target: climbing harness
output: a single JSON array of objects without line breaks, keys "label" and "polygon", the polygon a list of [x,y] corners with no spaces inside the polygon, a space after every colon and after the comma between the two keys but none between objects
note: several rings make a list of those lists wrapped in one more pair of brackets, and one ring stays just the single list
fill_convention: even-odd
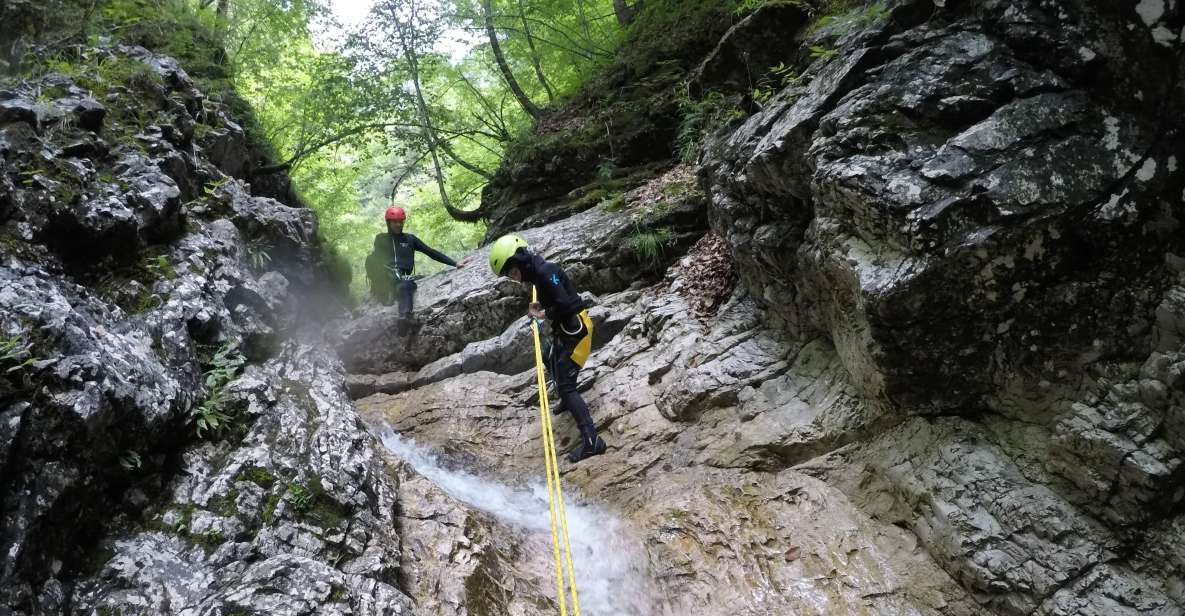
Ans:
[{"label": "climbing harness", "polygon": [[[532,318],[537,379],[545,459],[553,550],[556,573],[557,594],[561,616],[567,616],[563,568],[561,561],[559,533],[557,529],[557,516],[562,530],[563,548],[566,557],[567,577],[571,593],[571,600],[574,616],[580,616],[579,602],[563,498],[555,451],[555,447],[541,345],[540,320]],[[532,290],[532,302],[537,301],[537,292]]]},{"label": "climbing harness", "polygon": [[411,273],[401,270],[395,266],[390,264],[385,264],[384,266],[387,270],[393,282],[416,281],[424,278],[424,275]]}]

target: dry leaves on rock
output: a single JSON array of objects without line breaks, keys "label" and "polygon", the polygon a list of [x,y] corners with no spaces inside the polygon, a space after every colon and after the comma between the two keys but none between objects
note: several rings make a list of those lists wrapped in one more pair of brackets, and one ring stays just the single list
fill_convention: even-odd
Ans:
[{"label": "dry leaves on rock", "polygon": [[713,233],[709,233],[699,240],[691,249],[679,266],[681,270],[678,277],[682,279],[677,290],[687,302],[696,316],[702,318],[713,316],[719,307],[731,294],[735,286],[737,278],[735,266],[727,243],[719,236]]}]

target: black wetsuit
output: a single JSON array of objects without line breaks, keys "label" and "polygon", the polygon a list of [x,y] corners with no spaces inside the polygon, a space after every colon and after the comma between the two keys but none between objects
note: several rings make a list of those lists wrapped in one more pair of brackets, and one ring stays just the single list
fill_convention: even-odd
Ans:
[{"label": "black wetsuit", "polygon": [[398,299],[400,316],[409,318],[413,309],[416,283],[410,278],[414,271],[415,252],[419,251],[441,263],[456,267],[456,262],[446,255],[426,245],[417,237],[409,233],[397,233],[384,232],[375,236],[373,254],[376,261],[386,265]]},{"label": "black wetsuit", "polygon": [[584,358],[574,355],[577,348],[582,342],[586,342],[585,353],[592,341],[584,339],[591,337],[591,322],[584,311],[585,303],[560,267],[536,255],[531,256],[519,265],[523,280],[534,285],[538,293],[538,301],[542,305],[551,324],[551,342],[547,363],[561,400],[561,407],[572,413],[587,447],[604,449],[604,443],[600,442],[588,406],[577,390],[577,380]]}]

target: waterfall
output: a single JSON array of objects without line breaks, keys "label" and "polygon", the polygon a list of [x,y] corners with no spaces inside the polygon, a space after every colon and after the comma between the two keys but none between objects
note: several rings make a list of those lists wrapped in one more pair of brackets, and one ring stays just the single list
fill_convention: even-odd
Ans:
[{"label": "waterfall", "polygon": [[[661,613],[644,548],[627,526],[609,509],[587,502],[569,490],[564,490],[564,498],[582,616],[655,616]],[[537,570],[552,573],[551,530],[546,486],[542,478],[526,487],[516,489],[491,479],[444,467],[430,450],[386,428],[379,436],[386,448],[454,498],[491,515],[504,523],[538,536],[541,544],[549,546],[536,557],[547,560]],[[554,578],[540,581],[542,588],[554,588]]]}]

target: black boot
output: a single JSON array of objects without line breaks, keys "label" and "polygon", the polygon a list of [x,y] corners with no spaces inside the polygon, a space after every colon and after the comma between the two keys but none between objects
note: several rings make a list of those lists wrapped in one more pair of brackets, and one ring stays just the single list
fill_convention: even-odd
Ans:
[{"label": "black boot", "polygon": [[582,438],[581,446],[569,453],[567,457],[571,463],[576,463],[584,459],[594,456],[603,454],[607,448],[606,442],[597,435],[592,442],[586,438]]}]

